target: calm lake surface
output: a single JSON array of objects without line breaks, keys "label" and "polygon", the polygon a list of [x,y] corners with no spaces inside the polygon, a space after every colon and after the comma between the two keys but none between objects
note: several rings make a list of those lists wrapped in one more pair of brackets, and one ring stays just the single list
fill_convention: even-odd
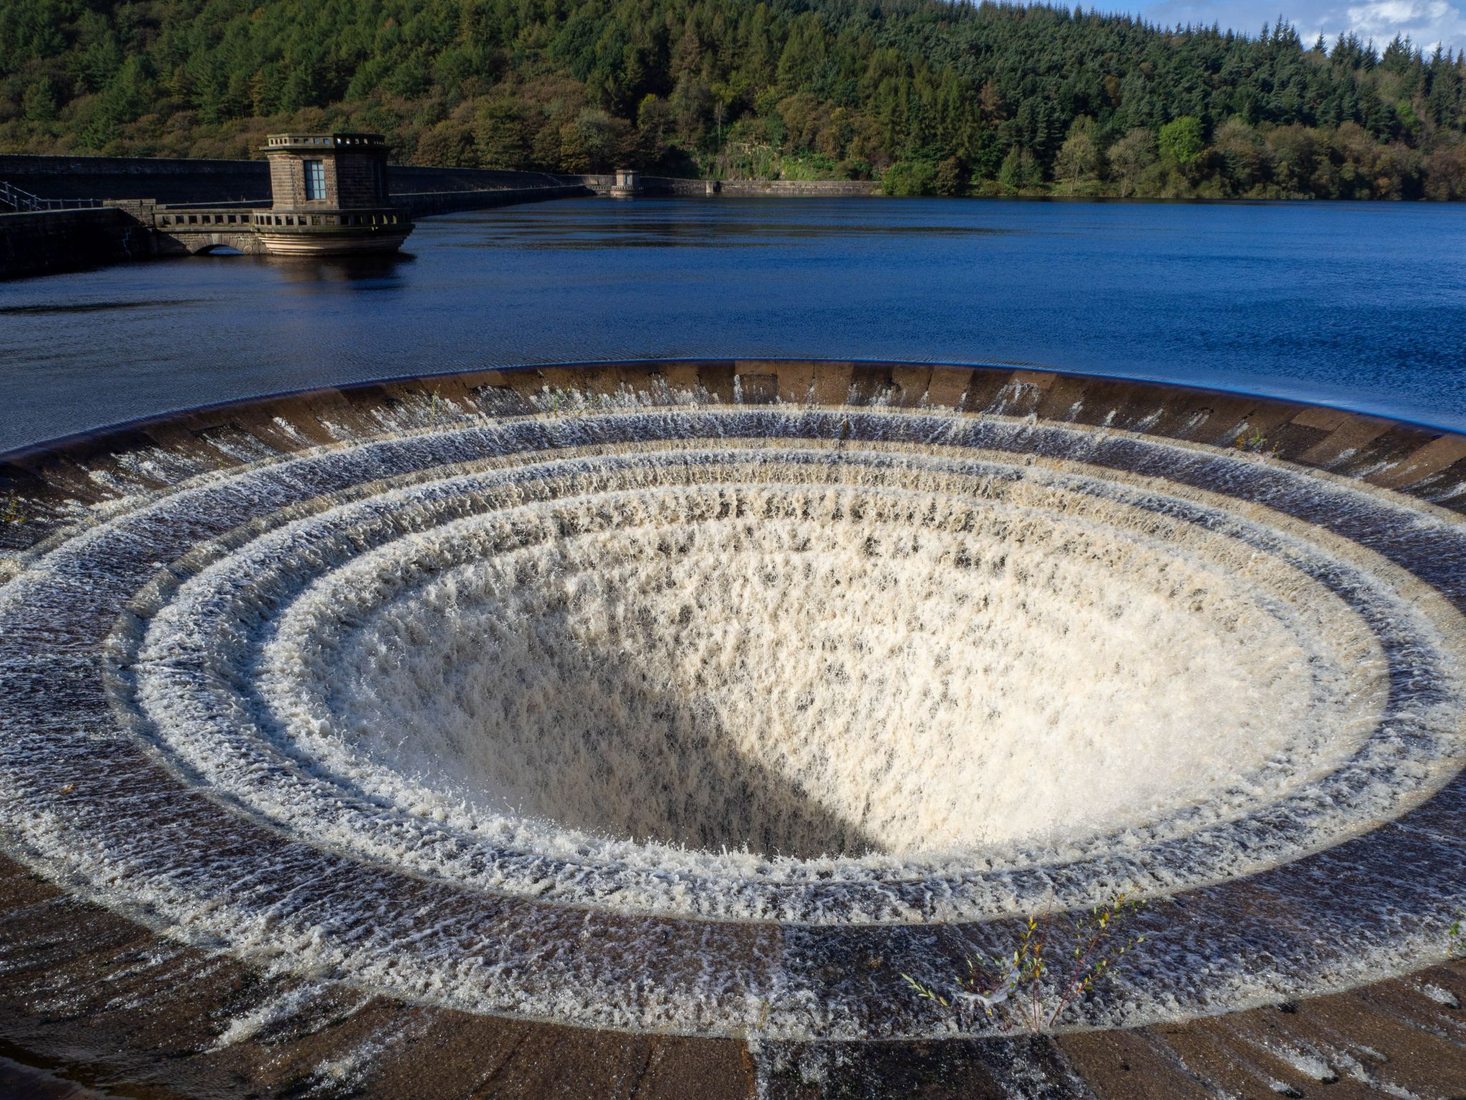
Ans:
[{"label": "calm lake surface", "polygon": [[1014,363],[1200,384],[1308,399],[1466,429],[1466,206],[1383,204],[1168,205],[916,200],[587,200],[542,203],[425,220],[408,243],[409,255],[386,260],[318,263],[232,256],[183,259],[0,284],[0,450],[164,410],[259,394],[377,377],[535,362],[669,356],[794,356]]}]

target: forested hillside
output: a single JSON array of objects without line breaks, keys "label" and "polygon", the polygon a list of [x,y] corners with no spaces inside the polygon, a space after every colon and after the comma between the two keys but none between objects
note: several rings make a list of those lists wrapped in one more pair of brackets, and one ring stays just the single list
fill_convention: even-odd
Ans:
[{"label": "forested hillside", "polygon": [[1466,53],[1422,53],[1398,39],[1378,51],[1353,39],[1307,45],[1285,24],[1248,37],[1206,28],[1169,32],[1126,18],[1053,8],[939,3],[932,0],[442,0],[4,0],[0,5],[0,151],[217,156],[247,156],[271,130],[349,128],[386,132],[402,160],[431,164],[588,171],[624,164],[668,173],[795,178],[881,178],[892,192],[1466,199]]}]

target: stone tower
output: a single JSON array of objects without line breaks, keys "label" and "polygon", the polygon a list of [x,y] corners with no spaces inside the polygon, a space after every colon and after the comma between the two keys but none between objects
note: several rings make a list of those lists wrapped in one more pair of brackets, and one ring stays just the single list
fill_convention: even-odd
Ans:
[{"label": "stone tower", "polygon": [[269,253],[318,255],[391,251],[397,249],[412,230],[411,217],[391,204],[387,184],[387,146],[381,134],[337,133],[329,134],[269,134],[264,151],[269,159],[272,196],[271,211],[255,213],[254,222]]}]

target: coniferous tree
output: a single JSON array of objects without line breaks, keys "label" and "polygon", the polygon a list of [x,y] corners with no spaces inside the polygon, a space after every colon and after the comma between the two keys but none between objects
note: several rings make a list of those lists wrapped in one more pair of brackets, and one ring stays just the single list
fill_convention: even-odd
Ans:
[{"label": "coniferous tree", "polygon": [[1078,9],[898,0],[328,0],[313,5],[284,0],[5,0],[0,10],[0,150],[250,156],[267,130],[302,127],[382,129],[403,160],[578,172],[621,164],[666,172],[887,179],[889,190],[948,194],[1053,191],[1065,194],[1459,198],[1466,133],[1466,55],[1437,47],[1428,56],[1399,36],[1380,50],[1352,35],[1306,45],[1285,21],[1250,37],[1209,27],[1168,29]]}]

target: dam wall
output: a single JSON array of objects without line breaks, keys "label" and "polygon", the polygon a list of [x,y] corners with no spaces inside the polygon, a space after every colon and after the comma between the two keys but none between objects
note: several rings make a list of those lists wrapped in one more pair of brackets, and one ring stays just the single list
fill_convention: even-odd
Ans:
[{"label": "dam wall", "polygon": [[845,197],[869,197],[879,192],[879,183],[874,181],[837,180],[801,181],[782,180],[772,181],[744,180],[727,180],[719,182],[718,194],[735,197],[817,197],[822,198]]},{"label": "dam wall", "polygon": [[[647,197],[791,197],[798,198],[821,197],[869,197],[880,193],[880,185],[877,181],[859,180],[726,180],[638,175],[637,193]],[[615,173],[592,173],[579,176],[553,177],[565,181],[574,180],[596,194],[610,193],[617,182]],[[459,172],[470,173],[475,170],[423,169],[424,172]]]},{"label": "dam wall", "polygon": [[154,250],[150,231],[143,228],[122,208],[99,208],[0,214],[0,280],[73,270],[152,255]]},{"label": "dam wall", "polygon": [[[176,243],[151,231],[153,210],[160,205],[196,210],[212,206],[246,207],[269,204],[272,191],[267,161],[55,156],[0,154],[0,180],[50,203],[106,201],[108,206],[0,214],[0,279],[74,270],[179,251]],[[594,194],[579,177],[529,172],[395,166],[390,171],[390,196],[412,218],[534,201]],[[239,245],[235,239],[218,242]]]},{"label": "dam wall", "polygon": [[269,201],[270,193],[268,165],[266,161],[27,155],[0,154],[0,179],[44,199],[116,199],[149,198],[164,203],[188,203]]},{"label": "dam wall", "polygon": [[570,186],[585,188],[589,177],[579,175],[526,171],[394,165],[389,168],[389,187],[394,195],[421,192],[463,193],[497,189],[527,190]]},{"label": "dam wall", "polygon": [[414,218],[554,199],[590,196],[594,191],[578,182],[561,184],[523,187],[502,187],[489,189],[437,190],[418,192],[392,191],[392,198],[399,207],[405,210]]},{"label": "dam wall", "polygon": [[[150,199],[169,204],[191,204],[268,201],[270,194],[268,164],[262,160],[174,159],[0,154],[0,179],[45,199]],[[614,184],[614,174],[558,174],[545,172],[391,165],[388,190],[418,216],[494,206],[537,198],[608,192]],[[642,176],[641,191],[648,196],[702,197],[713,195],[732,197],[864,197],[879,193],[878,182],[849,180],[714,180]],[[515,193],[494,198],[485,193],[495,191]],[[431,200],[423,197],[435,194],[445,197]]]},{"label": "dam wall", "polygon": [[[722,180],[676,177],[644,176],[639,176],[638,193],[648,197],[755,197],[806,198],[869,197],[880,194],[880,185],[877,181],[859,180]],[[599,193],[609,193],[615,182],[615,174],[593,174],[580,177],[585,186]]]},{"label": "dam wall", "polygon": [[[103,199],[150,198],[165,204],[268,201],[271,195],[268,162],[261,160],[164,159],[137,157],[91,157],[0,154],[0,179],[45,199]],[[527,190],[550,187],[583,186],[582,177],[549,173],[394,165],[390,167],[389,190],[394,196],[430,193],[471,193],[492,190]]]},{"label": "dam wall", "polygon": [[793,180],[711,180],[658,177],[642,177],[642,189],[645,194],[684,197],[720,196],[727,197],[812,198],[869,197],[878,194],[880,185],[876,181],[842,180],[797,181]]},{"label": "dam wall", "polygon": [[[107,200],[107,208],[69,209],[0,214],[0,280],[147,257],[167,251],[149,230],[154,205],[198,207],[221,204],[254,205],[270,202],[271,188],[268,163],[264,160],[176,159],[0,154],[0,180],[46,201]],[[617,179],[614,174],[567,175],[537,172],[395,165],[390,168],[389,193],[395,204],[415,218],[529,202],[610,193]],[[638,193],[650,197],[869,197],[879,186],[872,181],[803,181],[709,180],[641,176]]]}]

